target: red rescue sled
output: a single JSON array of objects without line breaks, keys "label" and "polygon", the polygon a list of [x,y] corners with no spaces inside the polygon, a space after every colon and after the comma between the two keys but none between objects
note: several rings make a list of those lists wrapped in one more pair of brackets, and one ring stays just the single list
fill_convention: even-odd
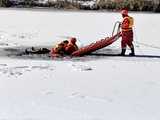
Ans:
[{"label": "red rescue sled", "polygon": [[76,51],[72,53],[72,56],[82,56],[90,53],[95,51],[99,49],[101,49],[111,44],[116,41],[120,36],[121,38],[121,32],[120,32],[115,35],[111,37],[107,37],[104,39],[102,39],[94,43],[92,43],[89,45],[83,47]]}]

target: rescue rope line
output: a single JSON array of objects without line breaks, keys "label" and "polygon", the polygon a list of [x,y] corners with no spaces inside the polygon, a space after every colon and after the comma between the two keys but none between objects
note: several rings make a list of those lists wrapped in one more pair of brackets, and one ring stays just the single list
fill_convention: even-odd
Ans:
[{"label": "rescue rope line", "polygon": [[139,46],[138,44],[138,40],[137,33],[134,25],[133,27],[135,39],[134,43],[135,42],[136,45],[137,43],[138,47],[138,48],[141,54],[143,55],[144,54],[142,50]]},{"label": "rescue rope line", "polygon": [[134,26],[135,39],[135,41],[134,42],[138,45],[143,45],[143,46],[157,49],[160,49],[160,47],[158,46],[151,45],[144,43],[138,41],[137,34]]},{"label": "rescue rope line", "polygon": [[[144,43],[140,44],[142,43],[137,41],[140,39],[138,39],[136,29],[134,26],[133,28],[135,36],[135,42],[138,46],[138,44],[141,45],[143,44],[144,46]],[[147,63],[146,62],[142,62],[142,63],[146,69],[147,69],[151,72],[152,72],[151,68],[147,66]],[[142,55],[144,55],[143,51],[142,50],[139,46],[138,48]]]},{"label": "rescue rope line", "polygon": [[160,49],[160,47],[152,45],[151,45],[144,43],[136,41],[134,42],[140,45],[144,45],[143,46],[152,48],[159,49]]}]

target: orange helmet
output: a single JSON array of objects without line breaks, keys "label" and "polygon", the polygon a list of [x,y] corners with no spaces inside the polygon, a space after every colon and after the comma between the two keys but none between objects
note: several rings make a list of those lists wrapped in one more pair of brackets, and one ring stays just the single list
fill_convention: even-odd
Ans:
[{"label": "orange helmet", "polygon": [[128,10],[122,10],[121,13],[123,15],[128,15]]},{"label": "orange helmet", "polygon": [[76,38],[72,37],[72,39],[71,37],[69,41],[74,44],[76,43]]}]

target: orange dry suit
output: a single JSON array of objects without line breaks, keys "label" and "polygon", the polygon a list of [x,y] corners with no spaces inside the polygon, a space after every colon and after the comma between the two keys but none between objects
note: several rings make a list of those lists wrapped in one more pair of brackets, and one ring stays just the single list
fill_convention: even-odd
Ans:
[{"label": "orange dry suit", "polygon": [[67,54],[71,55],[74,51],[78,50],[78,46],[75,44],[70,42],[70,44],[69,42],[65,49],[66,54]]},{"label": "orange dry suit", "polygon": [[122,34],[122,38],[121,45],[122,49],[126,49],[127,44],[131,49],[133,45],[133,43],[132,45],[133,39],[133,32],[132,28],[134,23],[134,19],[132,17],[128,16],[126,16],[125,18],[124,16],[122,23],[121,24]]},{"label": "orange dry suit", "polygon": [[64,54],[64,44],[62,43],[58,43],[60,44],[56,45],[56,47],[52,48],[51,51],[51,55],[54,57],[60,56]]}]

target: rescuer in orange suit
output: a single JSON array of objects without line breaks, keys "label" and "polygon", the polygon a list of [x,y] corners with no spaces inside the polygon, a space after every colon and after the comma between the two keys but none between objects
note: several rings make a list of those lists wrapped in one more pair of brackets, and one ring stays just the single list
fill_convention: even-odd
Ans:
[{"label": "rescuer in orange suit", "polygon": [[135,56],[135,54],[133,42],[133,30],[132,28],[134,23],[134,19],[128,15],[128,10],[122,10],[121,12],[123,19],[123,21],[121,23],[121,29],[122,37],[121,46],[122,50],[120,55],[124,56],[126,51],[126,48],[128,45],[131,50],[131,53],[128,55],[132,56]]},{"label": "rescuer in orange suit", "polygon": [[69,43],[68,40],[65,40],[61,42],[54,47],[52,48],[50,53],[52,56],[53,57],[59,57],[64,55],[65,53],[65,49],[68,43]]},{"label": "rescuer in orange suit", "polygon": [[52,48],[50,53],[52,56],[53,57],[59,57],[65,55],[71,55],[74,51],[78,50],[78,46],[76,44],[76,38],[73,37],[68,40],[65,40],[60,43],[55,46],[57,47]]},{"label": "rescuer in orange suit", "polygon": [[76,38],[73,37],[69,39],[69,42],[65,48],[65,53],[69,55],[71,55],[74,51],[78,50],[78,46],[76,44],[76,40],[77,42]]}]

